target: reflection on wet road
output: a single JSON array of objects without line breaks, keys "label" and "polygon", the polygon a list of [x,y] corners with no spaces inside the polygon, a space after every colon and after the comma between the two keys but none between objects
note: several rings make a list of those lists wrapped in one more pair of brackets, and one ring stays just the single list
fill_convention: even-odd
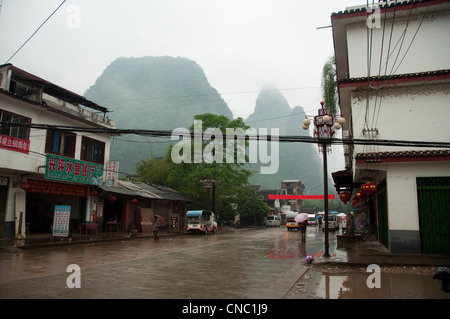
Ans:
[{"label": "reflection on wet road", "polygon": [[[284,228],[252,230],[223,232],[216,235],[200,236],[178,236],[161,238],[160,243],[155,243],[150,239],[145,239],[79,246],[46,248],[0,252],[0,298],[278,298],[282,298],[307,269],[303,262],[308,250],[313,249],[313,243],[301,244],[297,232],[286,232]],[[80,265],[81,288],[68,288],[66,282],[71,273],[65,272],[70,264]]]},{"label": "reflection on wet road", "polygon": [[[370,274],[363,269],[338,269],[327,266],[308,266],[304,263],[306,255],[322,255],[324,246],[322,230],[312,227],[308,229],[306,243],[301,243],[299,232],[289,232],[282,228],[230,231],[210,235],[161,237],[160,243],[154,243],[151,238],[104,243],[24,250],[11,248],[0,250],[0,298],[100,298],[105,299],[112,298],[205,299],[285,299],[324,298],[328,299],[347,298],[353,299],[416,298],[450,298],[450,294],[442,292],[440,282],[432,279],[432,273],[381,273],[380,288],[368,288],[366,280]],[[80,265],[80,288],[68,288],[67,279],[73,274],[66,271],[70,264]],[[343,254],[336,246],[336,237],[333,231],[330,235],[330,255]]]},{"label": "reflection on wet road", "polygon": [[416,274],[412,268],[410,273],[394,272],[381,272],[380,277],[380,284],[378,288],[369,288],[367,284],[367,280],[370,274],[364,271],[354,271],[343,273],[339,270],[335,272],[331,271],[316,274],[310,279],[305,288],[305,293],[311,298],[336,299],[450,299],[450,294],[441,290],[441,283],[437,280],[432,279],[433,272],[425,274]]}]

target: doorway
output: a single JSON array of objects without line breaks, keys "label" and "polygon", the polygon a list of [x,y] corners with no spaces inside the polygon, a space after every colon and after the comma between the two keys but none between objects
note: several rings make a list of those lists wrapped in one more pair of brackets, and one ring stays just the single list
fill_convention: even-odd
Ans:
[{"label": "doorway", "polygon": [[450,255],[450,177],[418,177],[416,181],[417,183],[417,195],[419,216],[420,238],[421,249],[422,253],[441,254]]}]

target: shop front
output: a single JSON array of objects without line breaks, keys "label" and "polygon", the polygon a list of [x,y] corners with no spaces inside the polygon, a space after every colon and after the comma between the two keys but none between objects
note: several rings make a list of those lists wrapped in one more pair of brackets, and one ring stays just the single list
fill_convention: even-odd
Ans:
[{"label": "shop front", "polygon": [[21,186],[26,192],[25,202],[26,200],[26,212],[25,216],[26,234],[52,233],[55,213],[55,208],[62,206],[70,207],[70,218],[69,229],[72,233],[78,231],[79,227],[86,218],[86,213],[88,192],[89,186],[64,183],[33,179],[28,179],[27,183]]}]

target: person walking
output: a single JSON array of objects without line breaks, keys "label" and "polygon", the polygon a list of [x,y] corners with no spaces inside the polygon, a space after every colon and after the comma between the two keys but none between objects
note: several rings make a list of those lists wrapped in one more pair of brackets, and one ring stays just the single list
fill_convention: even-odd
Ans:
[{"label": "person walking", "polygon": [[156,216],[154,216],[153,230],[154,238],[154,242],[158,242],[159,240],[158,234],[159,228],[159,224],[158,220]]},{"label": "person walking", "polygon": [[301,233],[301,240],[302,242],[306,242],[306,233],[308,222],[307,218],[306,220],[300,223],[299,224],[300,229]]}]

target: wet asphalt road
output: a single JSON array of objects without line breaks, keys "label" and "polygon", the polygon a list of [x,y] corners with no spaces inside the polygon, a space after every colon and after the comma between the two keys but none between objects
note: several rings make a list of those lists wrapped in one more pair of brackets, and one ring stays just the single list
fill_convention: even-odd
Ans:
[{"label": "wet asphalt road", "polygon": [[[85,246],[77,245],[62,247],[40,248],[28,250],[12,249],[0,251],[0,298],[79,298],[88,299],[99,298],[103,299],[118,298],[130,299],[143,298],[173,299],[186,298],[192,299],[231,298],[236,299],[283,298],[307,269],[304,261],[307,254],[313,255],[320,252],[323,248],[322,236],[316,228],[309,228],[307,244],[301,244],[299,232],[287,232],[285,227],[264,229],[229,231],[224,231],[214,235],[186,235],[161,238],[159,243],[154,243],[151,238],[93,244]],[[79,265],[79,274],[67,271],[67,267],[72,264]],[[80,283],[80,288],[72,287],[75,283]],[[334,247],[330,242],[330,253]]]}]

